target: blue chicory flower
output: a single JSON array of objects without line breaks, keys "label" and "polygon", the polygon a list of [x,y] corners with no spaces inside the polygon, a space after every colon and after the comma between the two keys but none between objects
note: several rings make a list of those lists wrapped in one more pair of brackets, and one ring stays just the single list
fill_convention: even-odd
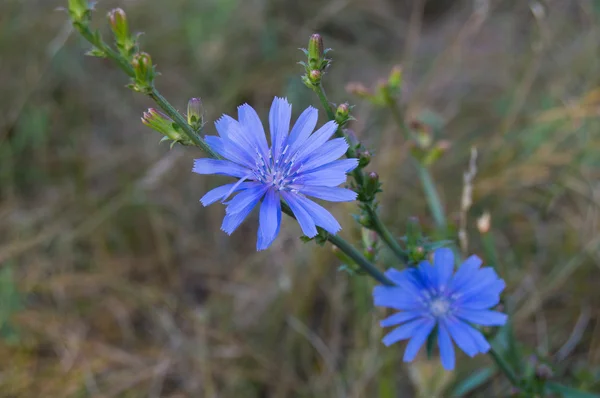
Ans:
[{"label": "blue chicory flower", "polygon": [[474,255],[465,260],[453,276],[454,256],[450,249],[442,248],[435,251],[433,257],[433,265],[427,261],[422,261],[418,267],[402,270],[390,269],[384,274],[397,286],[375,286],[373,293],[375,305],[402,311],[388,317],[380,322],[381,327],[399,326],[385,336],[382,341],[387,346],[405,339],[409,339],[404,355],[404,362],[412,361],[433,330],[437,328],[437,340],[443,367],[448,370],[453,370],[455,363],[455,356],[452,340],[468,355],[472,357],[479,353],[485,353],[491,348],[481,332],[471,325],[500,326],[505,324],[507,318],[505,314],[489,309],[499,303],[501,293],[505,287],[504,281],[498,277],[493,268],[488,267],[480,268],[482,261]]},{"label": "blue chicory flower", "polygon": [[[193,171],[199,174],[217,174],[240,178],[237,182],[221,186],[210,191],[201,199],[202,205],[207,206],[217,201],[223,201],[227,206],[221,229],[229,235],[238,227],[261,200],[257,246],[257,250],[263,250],[269,247],[279,233],[281,221],[281,198],[287,203],[295,215],[304,234],[309,237],[317,236],[317,225],[333,235],[342,228],[329,211],[311,200],[307,196],[335,202],[351,201],[356,199],[356,192],[338,186],[346,181],[346,174],[358,166],[358,159],[337,160],[348,150],[348,144],[344,138],[329,140],[339,126],[332,120],[313,133],[319,112],[311,106],[302,113],[290,132],[291,106],[286,99],[276,97],[271,106],[269,117],[271,144],[269,149],[263,127],[255,110],[247,104],[238,107],[238,121],[225,114],[215,123],[219,136],[206,136],[206,143],[224,159],[214,159],[204,158],[195,160]],[[234,198],[225,202],[235,192],[239,193]]]}]

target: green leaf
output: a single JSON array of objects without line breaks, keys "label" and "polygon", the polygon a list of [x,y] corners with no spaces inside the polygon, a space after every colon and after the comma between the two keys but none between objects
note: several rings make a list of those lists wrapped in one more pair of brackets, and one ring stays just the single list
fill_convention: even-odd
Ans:
[{"label": "green leaf", "polygon": [[589,392],[581,391],[574,388],[563,385],[559,383],[547,383],[546,388],[547,392],[558,394],[564,398],[600,398],[600,394],[597,394]]},{"label": "green leaf", "polygon": [[487,367],[476,372],[472,374],[457,384],[451,394],[452,397],[461,397],[471,392],[485,383],[494,375],[495,371],[493,367]]}]

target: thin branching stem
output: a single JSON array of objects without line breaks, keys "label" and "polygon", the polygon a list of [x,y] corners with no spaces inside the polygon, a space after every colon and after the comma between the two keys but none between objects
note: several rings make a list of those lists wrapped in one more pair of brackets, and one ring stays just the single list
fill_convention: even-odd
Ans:
[{"label": "thin branching stem", "polygon": [[[150,91],[146,94],[155,101],[160,108],[169,116],[193,143],[204,151],[209,157],[217,159],[220,158],[193,129],[186,121],[183,116],[179,113],[157,89],[153,86]],[[134,77],[135,73],[129,61],[119,53],[113,49],[103,41],[99,35],[92,32],[86,23],[73,21],[73,25],[82,36],[97,49],[101,51],[106,57],[114,61],[129,77]],[[350,244],[339,236],[332,235],[328,235],[327,240],[338,248],[354,261],[368,274],[380,282],[388,285],[392,283],[370,262],[357,250]],[[284,202],[281,207],[284,213],[294,218],[293,212]],[[329,116],[336,117],[331,111],[331,107],[327,107]]]},{"label": "thin branching stem", "polygon": [[[397,257],[404,261],[406,256],[404,251],[396,239],[380,218],[373,203],[367,203],[366,206],[368,214],[371,221],[372,227]],[[313,87],[313,89],[317,95],[330,120],[335,120],[335,114],[333,110],[321,83]],[[362,170],[358,168],[351,173],[357,185],[361,187],[364,185],[364,175]],[[347,158],[357,157],[356,150],[351,145],[347,152]],[[343,131],[342,127],[339,127],[336,133],[340,137],[344,137],[348,140]]]}]

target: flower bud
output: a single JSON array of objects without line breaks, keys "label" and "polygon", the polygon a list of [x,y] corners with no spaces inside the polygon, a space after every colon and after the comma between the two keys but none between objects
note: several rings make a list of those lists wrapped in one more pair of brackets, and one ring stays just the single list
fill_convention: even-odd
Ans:
[{"label": "flower bud", "polygon": [[308,47],[308,55],[309,63],[311,67],[315,68],[319,67],[319,61],[323,58],[324,54],[324,49],[323,40],[321,35],[315,33],[310,37]]},{"label": "flower bud", "polygon": [[308,76],[311,83],[316,85],[320,84],[322,76],[322,73],[318,70],[311,70]]},{"label": "flower bud", "polygon": [[144,52],[136,54],[133,58],[132,63],[135,74],[135,83],[133,88],[137,91],[144,92],[149,91],[152,86],[154,78],[154,69],[150,55]]},{"label": "flower bud", "polygon": [[170,140],[174,142],[179,142],[185,145],[189,145],[190,144],[189,140],[178,131],[176,125],[171,118],[157,110],[152,108],[151,108],[144,112],[141,119],[143,124],[157,131],[165,136],[162,140]]},{"label": "flower bud", "polygon": [[70,15],[74,22],[83,22],[89,19],[89,13],[91,9],[88,0],[68,0],[68,10]]},{"label": "flower bud", "polygon": [[371,154],[369,151],[365,150],[360,152],[359,152],[358,156],[359,162],[359,168],[363,168],[367,166],[370,163],[371,159]]},{"label": "flower bud", "polygon": [[187,117],[188,123],[194,130],[198,130],[202,126],[203,122],[203,110],[202,103],[200,98],[191,98],[188,102],[187,113]]},{"label": "flower bud", "polygon": [[173,129],[173,120],[161,112],[153,108],[149,108],[143,115],[141,119],[143,124],[156,130],[166,135]]},{"label": "flower bud", "polygon": [[110,11],[107,16],[108,16],[109,23],[117,41],[117,43],[124,43],[128,41],[130,37],[128,25],[125,12],[121,8],[117,8]]},{"label": "flower bud", "polygon": [[364,188],[364,193],[368,201],[374,199],[376,194],[380,191],[380,187],[379,178],[378,174],[374,172],[370,172],[367,176],[366,181]]},{"label": "flower bud", "polygon": [[348,103],[344,103],[342,104],[341,104],[337,107],[335,116],[335,120],[338,124],[338,125],[342,126],[346,124],[350,117],[350,108],[351,108]]}]

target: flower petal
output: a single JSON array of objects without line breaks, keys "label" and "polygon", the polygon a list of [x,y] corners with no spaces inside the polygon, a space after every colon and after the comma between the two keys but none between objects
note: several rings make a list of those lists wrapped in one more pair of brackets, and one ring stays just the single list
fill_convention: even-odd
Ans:
[{"label": "flower petal", "polygon": [[248,104],[244,104],[238,107],[238,119],[243,131],[246,136],[254,145],[253,145],[266,160],[268,157],[268,147],[266,137],[262,123],[256,111]]},{"label": "flower petal", "polygon": [[423,324],[423,320],[416,320],[411,322],[404,324],[398,327],[386,335],[381,341],[387,346],[388,346],[397,342],[401,340],[407,339],[413,336]]},{"label": "flower petal", "polygon": [[258,238],[257,245],[257,251],[264,250],[270,246],[277,236],[279,231],[281,219],[281,205],[279,196],[274,189],[269,189],[266,194],[260,209]]},{"label": "flower petal", "polygon": [[327,142],[306,157],[306,158],[301,164],[303,172],[307,172],[311,170],[332,162],[338,159],[345,154],[349,146],[344,138],[337,138]]},{"label": "flower petal", "polygon": [[284,98],[275,97],[270,109],[269,120],[271,139],[271,145],[273,157],[278,160],[289,132],[291,116],[291,104]]},{"label": "flower petal", "polygon": [[234,177],[242,178],[248,174],[249,169],[227,160],[221,160],[205,158],[195,159],[192,171],[199,174],[209,174],[228,175]]},{"label": "flower petal", "polygon": [[290,146],[289,151],[290,154],[294,154],[302,146],[313,131],[317,123],[318,117],[318,111],[314,107],[310,106],[299,116],[288,137],[287,144]]},{"label": "flower petal", "polygon": [[471,357],[475,356],[479,351],[477,344],[473,340],[470,333],[467,329],[468,325],[459,320],[454,317],[449,317],[441,322],[444,323],[452,338],[461,350]]},{"label": "flower petal", "polygon": [[223,144],[235,145],[240,150],[245,152],[250,159],[254,159],[258,149],[256,141],[252,135],[246,133],[246,131],[238,121],[227,115],[224,115],[215,122],[215,126],[222,140]]},{"label": "flower petal", "polygon": [[463,285],[472,280],[474,275],[478,270],[482,263],[482,261],[477,255],[472,255],[464,261],[455,274],[452,279],[450,283],[450,290],[456,291],[462,289]]},{"label": "flower petal", "polygon": [[352,201],[356,199],[357,193],[349,189],[336,187],[316,186],[305,186],[300,189],[300,191],[302,194],[333,202],[341,202]]},{"label": "flower petal", "polygon": [[303,162],[305,158],[311,154],[322,145],[337,131],[338,125],[335,121],[329,121],[319,129],[312,134],[306,141],[298,150],[296,156],[297,162]]},{"label": "flower petal", "polygon": [[227,139],[216,136],[206,136],[205,139],[206,143],[217,153],[226,159],[234,162],[248,168],[254,168],[255,164],[254,160],[246,150],[242,150],[236,143]]},{"label": "flower petal", "polygon": [[316,203],[304,197],[297,195],[296,197],[297,201],[310,215],[314,221],[316,225],[324,229],[331,234],[335,234],[341,230],[341,226],[329,211],[324,208]]},{"label": "flower petal", "polygon": [[430,318],[425,318],[410,340],[406,347],[403,358],[403,362],[410,362],[414,360],[420,349],[427,339],[429,335],[432,331],[435,325],[435,321]]},{"label": "flower petal", "polygon": [[251,202],[245,207],[239,211],[234,213],[229,213],[225,215],[221,228],[221,230],[225,232],[229,235],[231,235],[247,217],[254,208],[258,202],[256,200],[255,202]]},{"label": "flower petal", "polygon": [[226,214],[231,214],[240,212],[245,210],[249,206],[254,207],[260,200],[265,194],[268,188],[262,184],[254,184],[252,187],[240,193],[227,203]]},{"label": "flower petal", "polygon": [[402,288],[385,286],[378,285],[373,290],[374,305],[377,306],[386,307],[404,311],[419,310],[423,310],[423,305],[418,299],[418,298],[402,290]]},{"label": "flower petal", "polygon": [[[206,193],[200,200],[200,201],[205,207],[217,201],[222,199],[237,183],[232,183],[217,187]],[[251,182],[245,182],[237,186],[234,192],[237,191],[242,191],[250,187],[257,183]]]},{"label": "flower petal", "polygon": [[396,325],[410,321],[423,315],[420,311],[403,311],[394,314],[380,321],[380,326],[383,327],[396,326]]},{"label": "flower petal", "polygon": [[479,353],[487,353],[491,347],[481,332],[467,324],[463,324],[465,328],[465,330],[470,336],[472,340],[478,349]]},{"label": "flower petal", "polygon": [[435,287],[438,289],[447,286],[452,276],[453,271],[454,267],[454,254],[451,249],[447,248],[440,248],[434,251],[433,258],[433,262],[435,271],[434,275],[435,279]]},{"label": "flower petal", "polygon": [[310,214],[298,203],[297,196],[295,194],[283,191],[281,194],[283,198],[288,204],[295,216],[302,230],[305,235],[311,238],[317,235],[317,231],[315,223]]},{"label": "flower petal", "polygon": [[508,318],[507,315],[496,311],[488,310],[468,310],[460,308],[455,311],[456,316],[464,320],[478,325],[487,326],[501,326],[505,324]]},{"label": "flower petal", "polygon": [[421,280],[417,277],[419,272],[413,268],[405,269],[401,271],[393,268],[389,268],[385,273],[385,275],[404,291],[409,294],[415,297],[420,297],[422,293],[426,288],[422,284]]},{"label": "flower petal", "polygon": [[438,345],[439,345],[441,361],[443,366],[446,370],[453,370],[455,365],[455,354],[452,342],[445,325],[439,323],[438,336]]}]

